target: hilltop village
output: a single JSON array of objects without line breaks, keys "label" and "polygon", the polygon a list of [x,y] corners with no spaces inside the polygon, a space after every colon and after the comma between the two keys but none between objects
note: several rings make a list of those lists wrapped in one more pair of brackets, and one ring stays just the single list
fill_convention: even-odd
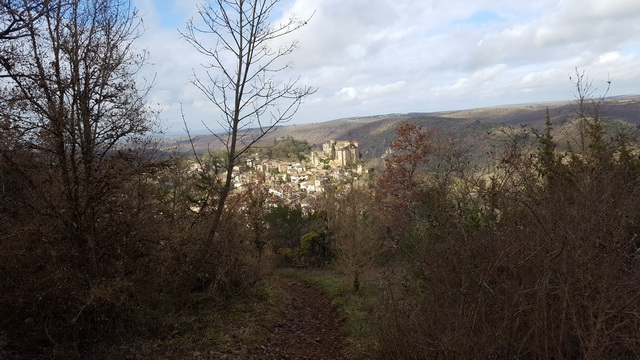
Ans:
[{"label": "hilltop village", "polygon": [[[304,160],[296,161],[287,161],[272,159],[267,155],[255,153],[247,159],[243,165],[234,167],[234,187],[239,190],[248,190],[259,184],[264,184],[273,201],[285,205],[300,206],[304,208],[310,206],[320,193],[332,186],[348,187],[357,186],[367,178],[370,170],[366,169],[358,149],[358,141],[342,141],[330,140],[322,145],[322,149],[312,150]],[[193,163],[190,171],[202,171],[197,163]]]}]

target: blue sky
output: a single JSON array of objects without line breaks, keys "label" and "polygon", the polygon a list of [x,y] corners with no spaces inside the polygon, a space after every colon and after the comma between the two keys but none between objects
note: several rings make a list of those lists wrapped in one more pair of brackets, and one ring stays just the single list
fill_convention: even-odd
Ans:
[{"label": "blue sky", "polygon": [[152,3],[154,12],[157,13],[158,19],[158,24],[161,28],[166,29],[175,29],[183,27],[185,22],[187,18],[187,13],[181,9],[177,7],[174,1],[153,1]]},{"label": "blue sky", "polygon": [[[576,67],[585,71],[599,90],[605,90],[608,79],[612,80],[610,95],[640,94],[640,0],[539,0],[535,1],[491,0],[282,0],[276,16],[285,17],[292,13],[304,18],[315,12],[308,25],[294,34],[300,46],[289,58],[295,67],[282,77],[300,77],[303,83],[318,87],[318,91],[307,100],[291,123],[321,122],[339,118],[394,113],[440,111],[540,101],[572,101],[570,77]],[[181,106],[189,127],[196,132],[205,129],[203,122],[215,128],[218,115],[214,108],[188,81],[203,59],[178,36],[178,29],[184,29],[187,20],[196,14],[197,0],[134,0],[147,29],[137,45],[150,51],[150,63],[141,75],[157,78],[149,99],[151,105],[162,110],[161,116],[166,129],[173,134],[183,129]]]}]

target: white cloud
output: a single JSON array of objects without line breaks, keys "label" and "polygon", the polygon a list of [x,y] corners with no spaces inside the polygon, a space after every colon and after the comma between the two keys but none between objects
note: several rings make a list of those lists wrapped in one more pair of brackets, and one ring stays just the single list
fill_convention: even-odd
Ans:
[{"label": "white cloud", "polygon": [[357,91],[352,87],[348,87],[346,88],[342,88],[339,92],[338,90],[337,96],[347,100],[355,100],[358,96]]},{"label": "white cloud", "polygon": [[599,60],[600,63],[609,63],[619,59],[621,57],[620,56],[619,52],[613,51],[615,52],[610,52],[600,55]]},{"label": "white cloud", "polygon": [[405,87],[406,81],[399,81],[394,83],[381,85],[376,85],[364,88],[364,92],[369,95],[374,96],[387,95],[397,93]]},{"label": "white cloud", "polygon": [[[307,25],[282,41],[299,40],[298,48],[289,59],[295,67],[277,75],[285,78],[301,76],[303,83],[319,87],[319,91],[305,102],[294,122],[318,122],[340,117],[397,112],[441,110],[542,100],[567,100],[571,99],[568,77],[576,66],[585,70],[597,81],[613,80],[612,92],[638,92],[640,77],[640,0],[541,0],[537,1],[485,0],[418,1],[408,0],[284,0],[277,10],[283,19],[295,13],[300,19],[314,15]],[[202,58],[178,36],[176,29],[165,29],[160,26],[162,14],[158,14],[153,0],[135,0],[149,29],[141,41],[150,50],[153,64],[149,72],[158,74],[157,85],[150,99],[165,104],[163,116],[168,122],[181,123],[178,104],[182,103],[189,122],[193,117],[196,128],[201,119],[211,118],[212,108],[205,106],[206,99],[187,83],[193,68],[199,71]],[[198,0],[174,1],[173,6],[184,20],[195,13]]]}]

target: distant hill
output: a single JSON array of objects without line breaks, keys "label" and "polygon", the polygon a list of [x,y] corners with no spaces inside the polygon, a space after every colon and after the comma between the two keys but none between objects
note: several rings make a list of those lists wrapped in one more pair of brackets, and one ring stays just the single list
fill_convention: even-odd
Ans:
[{"label": "distant hill", "polygon": [[[568,102],[554,102],[552,103],[538,103],[502,106],[464,110],[427,113],[394,114],[340,119],[319,123],[299,125],[285,125],[277,127],[273,132],[264,137],[261,144],[273,143],[274,138],[288,136],[307,141],[311,144],[320,144],[330,140],[354,140],[359,142],[363,158],[368,161],[381,157],[386,150],[389,142],[395,138],[395,129],[402,123],[407,121],[433,129],[439,137],[460,143],[478,145],[476,152],[482,152],[495,132],[505,128],[524,126],[541,129],[545,123],[547,108],[555,127],[560,128],[569,123],[576,113],[575,104]],[[640,124],[640,94],[607,98],[600,110],[602,118],[615,122],[617,127],[639,128]],[[198,154],[223,149],[213,135],[202,135],[195,138],[194,146]],[[168,144],[187,152],[191,149],[187,139],[168,139]]]}]

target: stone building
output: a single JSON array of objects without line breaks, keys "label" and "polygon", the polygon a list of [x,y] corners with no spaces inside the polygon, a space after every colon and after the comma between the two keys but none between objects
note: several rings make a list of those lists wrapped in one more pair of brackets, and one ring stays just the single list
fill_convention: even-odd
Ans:
[{"label": "stone building", "polygon": [[329,159],[331,160],[330,164],[334,166],[352,166],[357,164],[359,159],[358,142],[354,141],[342,141],[330,140],[322,145],[322,152],[312,152],[311,156],[311,160],[314,165],[319,165],[321,159]]}]

